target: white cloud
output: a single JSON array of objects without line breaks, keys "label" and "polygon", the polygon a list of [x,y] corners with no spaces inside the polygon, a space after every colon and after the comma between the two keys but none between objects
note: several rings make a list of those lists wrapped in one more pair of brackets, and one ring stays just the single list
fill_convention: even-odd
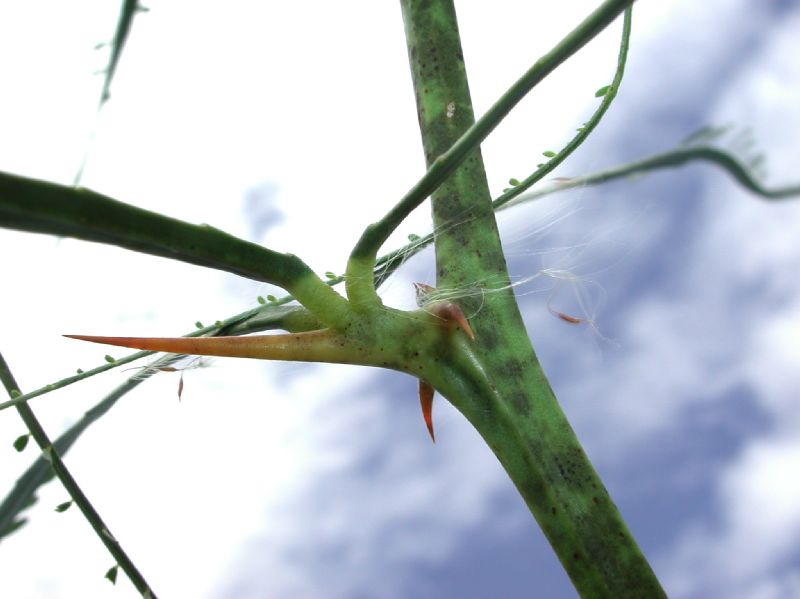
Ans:
[{"label": "white cloud", "polygon": [[[795,474],[800,470],[800,441],[795,433],[794,437],[760,440],[752,443],[720,473],[717,486],[718,521],[714,523],[698,523],[684,531],[678,540],[673,553],[662,566],[667,575],[665,581],[678,597],[700,597],[710,593],[735,599],[752,599],[775,596],[795,596],[786,590],[797,587],[800,569],[786,560],[796,559],[797,539],[800,534],[800,485]],[[776,595],[776,589],[781,589],[782,595]]]}]

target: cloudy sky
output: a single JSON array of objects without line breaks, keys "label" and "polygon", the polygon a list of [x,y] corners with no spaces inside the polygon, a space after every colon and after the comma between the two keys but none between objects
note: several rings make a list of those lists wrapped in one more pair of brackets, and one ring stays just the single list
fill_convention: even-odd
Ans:
[{"label": "cloudy sky", "polygon": [[[559,194],[499,217],[510,265],[533,344],[576,431],[671,597],[765,599],[800,596],[800,215],[800,203],[770,204],[751,196],[713,166],[696,166]],[[503,470],[469,424],[440,398],[434,407],[438,442],[432,447],[419,414],[413,378],[364,368],[218,360],[210,368],[186,371],[183,401],[176,401],[177,375],[158,375],[125,398],[69,451],[67,464],[161,598],[572,598],[576,594]],[[106,51],[93,48],[114,33],[115,3],[31,0],[0,5],[0,170],[70,183],[92,138],[83,184],[113,197],[193,222],[205,222],[278,250],[295,252],[319,271],[342,271],[353,241],[366,224],[380,217],[424,172],[398,3],[153,2],[137,19],[108,103],[96,117]],[[641,1],[635,7],[630,61],[618,98],[595,134],[555,175],[577,176],[670,148],[703,125],[730,126],[720,143],[744,155],[767,154],[767,185],[795,182],[800,121],[800,4],[787,0]],[[60,333],[176,335],[258,305],[255,298],[278,290],[230,275],[86,243],[0,231],[4,288],[0,303],[5,319],[0,348],[25,391],[102,363],[106,349],[60,338]],[[0,595],[23,598],[138,596],[122,575],[113,592],[103,575],[113,562],[76,510],[54,513],[67,494],[51,482],[22,530],[0,543]],[[540,86],[482,147],[493,193],[534,170],[543,150],[560,148],[597,105],[593,92],[612,78],[621,23],[616,23]],[[513,80],[593,8],[595,2],[575,1],[555,15],[542,3],[500,2],[457,5],[476,114],[482,114]],[[113,372],[31,402],[48,431],[55,437],[130,373]],[[32,447],[18,455],[10,445],[24,427],[11,409],[0,416],[0,481],[7,490],[35,456]],[[432,251],[413,258],[384,291],[388,304],[412,306],[412,281],[432,282]],[[579,291],[598,330],[572,327],[549,314],[547,304],[569,305]],[[421,207],[386,247],[427,231],[427,206]],[[545,269],[568,270],[575,278],[561,283],[540,274]]]}]

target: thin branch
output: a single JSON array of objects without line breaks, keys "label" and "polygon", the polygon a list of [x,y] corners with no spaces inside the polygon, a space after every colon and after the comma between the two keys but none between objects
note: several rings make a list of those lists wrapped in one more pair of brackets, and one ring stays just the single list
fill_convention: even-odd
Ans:
[{"label": "thin branch", "polygon": [[[38,488],[53,478],[53,470],[49,462],[40,455],[17,480],[12,490],[0,504],[0,538],[25,522],[16,518],[37,500],[35,494]],[[119,399],[159,371],[159,367],[166,367],[180,359],[181,356],[167,355],[136,375],[129,378],[90,409],[74,424],[57,438],[52,444],[57,454],[63,457],[82,433],[109,411]],[[136,355],[149,355],[153,352],[140,352]]]},{"label": "thin branch", "polygon": [[[105,75],[100,99],[98,103],[96,118],[110,96],[110,89],[126,42],[132,28],[134,18],[138,12],[149,10],[140,6],[137,0],[123,0],[113,39],[109,44],[98,44],[97,49],[106,46],[110,46],[110,53],[107,66],[104,73]],[[81,162],[73,181],[76,186],[80,183],[94,138],[93,130],[86,144]]]},{"label": "thin branch", "polygon": [[613,21],[626,7],[632,4],[632,0],[606,0],[548,53],[543,56],[471,127],[464,134],[450,149],[436,159],[426,173],[398,203],[379,221],[367,227],[351,253],[346,284],[348,297],[356,304],[370,302],[370,294],[374,295],[372,274],[378,249],[406,216],[432,193],[493,130],[530,90]]},{"label": "thin branch", "polygon": [[[280,329],[296,332],[319,328],[319,323],[302,307],[267,306],[263,308],[248,311],[225,320],[219,326],[205,327],[186,336],[197,336],[209,334],[245,334],[267,330]],[[63,456],[86,429],[108,412],[119,399],[158,372],[160,368],[168,366],[182,357],[174,354],[168,354],[129,378],[89,410],[72,426],[53,442],[53,446],[58,454]],[[40,456],[18,479],[13,489],[0,504],[0,538],[25,522],[17,518],[20,513],[35,502],[35,494],[38,487],[50,480],[53,475],[49,462]],[[150,351],[136,353],[107,367],[114,367],[154,353]],[[5,403],[16,405],[34,397],[38,393],[32,392]],[[60,381],[42,389],[40,394],[58,386]]]},{"label": "thin branch", "polygon": [[547,195],[573,188],[597,185],[617,179],[646,174],[661,169],[681,167],[694,161],[706,161],[722,168],[747,190],[764,199],[774,201],[800,196],[800,183],[770,188],[758,181],[750,169],[731,153],[712,146],[696,146],[694,147],[681,147],[620,166],[583,176],[571,178],[550,187],[525,194],[508,202],[502,195],[494,202],[496,209],[504,209],[541,198]]},{"label": "thin branch", "polygon": [[[521,195],[505,193],[497,197],[492,204],[495,211],[503,210],[573,188],[599,185],[617,179],[647,174],[660,169],[677,168],[695,161],[706,161],[720,167],[750,192],[766,200],[784,200],[800,196],[800,183],[770,188],[759,182],[748,166],[731,153],[712,146],[696,146],[694,147],[682,147],[649,156],[643,159],[586,175],[566,179],[550,186]],[[375,271],[376,287],[383,283],[407,259],[430,245],[434,240],[434,233],[428,233],[398,249],[386,254],[377,260]],[[533,176],[540,174],[538,170]]]},{"label": "thin branch", "polygon": [[[141,594],[154,599],[156,596],[142,575],[120,545],[64,464],[32,410],[27,404],[21,404],[16,407],[19,413],[42,452],[42,456],[52,467],[54,472],[96,533],[98,537]],[[18,386],[9,368],[1,353],[0,355],[0,378],[9,393],[13,390],[18,390]]]},{"label": "thin branch", "polygon": [[110,45],[111,51],[108,65],[106,69],[104,83],[100,103],[101,106],[110,98],[110,88],[126,42],[131,30],[134,18],[137,13],[147,10],[140,6],[138,0],[123,0],[114,37]]},{"label": "thin branch", "polygon": [[624,15],[622,35],[617,63],[617,68],[612,82],[605,90],[602,101],[591,117],[579,130],[577,135],[555,156],[550,159],[527,178],[495,200],[494,206],[499,207],[521,194],[556,168],[582,144],[594,130],[607,111],[616,96],[622,81],[628,53],[631,28],[631,18],[632,8],[628,7],[625,11]]}]

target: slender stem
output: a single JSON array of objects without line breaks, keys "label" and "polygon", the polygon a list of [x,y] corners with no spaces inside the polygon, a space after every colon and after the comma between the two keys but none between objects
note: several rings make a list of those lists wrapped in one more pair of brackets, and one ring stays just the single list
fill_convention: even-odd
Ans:
[{"label": "slender stem", "polygon": [[[281,329],[294,332],[319,328],[319,323],[304,308],[296,306],[290,307],[272,305],[242,313],[225,320],[218,326],[206,327],[190,333],[188,337],[210,334],[214,335],[223,333],[244,334],[273,329]],[[115,389],[89,410],[74,424],[52,443],[56,451],[62,457],[86,429],[96,422],[114,406],[119,399],[165,367],[180,359],[181,355],[167,354],[155,362],[143,368]],[[0,504],[0,536],[6,531],[13,529],[19,514],[34,502],[36,489],[52,478],[52,467],[40,456],[18,479],[13,489]],[[142,351],[100,368],[104,371],[145,356],[151,355],[153,351]],[[44,393],[74,382],[71,378],[48,385],[39,391]],[[6,403],[16,405],[34,397],[34,393],[28,393]]]},{"label": "slender stem", "polygon": [[407,215],[439,187],[442,182],[471,154],[527,93],[563,62],[582,47],[616,18],[634,0],[606,0],[548,53],[543,56],[473,125],[446,151],[432,161],[427,172],[397,204],[379,221],[367,227],[351,253],[346,284],[348,297],[357,299],[359,303],[369,301],[369,296],[375,293],[371,275],[378,249]]},{"label": "slender stem", "polygon": [[678,148],[650,156],[643,159],[587,175],[572,178],[549,188],[528,193],[516,198],[507,198],[504,194],[494,202],[497,209],[509,207],[539,198],[549,194],[573,188],[601,184],[617,179],[639,175],[666,168],[677,168],[694,161],[706,161],[722,168],[747,190],[766,200],[785,200],[800,195],[800,183],[771,188],[765,186],[757,180],[752,171],[732,154],[721,149],[711,146],[692,146]]},{"label": "slender stem", "polygon": [[[76,422],[52,443],[56,453],[63,457],[83,432],[109,411],[119,399],[142,383],[148,378],[158,372],[158,368],[168,366],[181,358],[181,356],[167,355],[128,379],[91,408]],[[13,528],[18,515],[34,502],[36,490],[53,477],[53,470],[49,462],[40,455],[18,479],[13,488],[0,505],[0,533]],[[149,355],[152,352],[141,352]]]},{"label": "slender stem", "polygon": [[[72,499],[94,530],[99,538],[140,593],[145,596],[155,599],[156,596],[144,578],[118,542],[66,467],[58,453],[30,407],[25,403],[17,405],[17,410],[40,448],[44,459],[50,463],[55,474],[60,480]],[[13,390],[18,390],[18,386],[2,354],[0,354],[0,379],[9,393]]]},{"label": "slender stem", "polygon": [[[703,161],[712,163],[724,170],[749,191],[766,200],[784,200],[800,195],[800,184],[793,184],[770,188],[763,185],[754,175],[750,168],[734,155],[722,149],[711,146],[695,146],[693,147],[681,147],[652,155],[643,159],[586,175],[566,179],[553,185],[520,195],[517,187],[496,198],[492,204],[495,211],[505,209],[573,188],[593,186],[617,179],[646,174],[653,171],[668,168],[677,168],[696,161]],[[429,233],[377,259],[375,272],[376,288],[384,281],[407,259],[430,245],[434,240],[434,233]],[[532,178],[541,179],[539,169],[529,178],[522,182],[519,187],[524,188],[526,183]],[[567,151],[567,146],[558,156]],[[544,167],[549,167],[550,162]]]},{"label": "slender stem", "polygon": [[628,53],[631,28],[632,7],[628,6],[624,13],[622,35],[617,63],[617,68],[612,82],[607,88],[600,104],[590,118],[580,129],[570,142],[555,156],[550,159],[531,175],[506,192],[495,201],[495,206],[500,206],[510,201],[521,194],[552,171],[571,155],[589,136],[600,122],[615,98],[622,81]]},{"label": "slender stem", "polygon": [[131,30],[134,18],[142,9],[139,5],[138,0],[123,0],[118,20],[116,30],[111,44],[111,51],[108,64],[105,71],[105,78],[100,103],[101,105],[109,99],[110,95],[110,88],[124,47]]}]

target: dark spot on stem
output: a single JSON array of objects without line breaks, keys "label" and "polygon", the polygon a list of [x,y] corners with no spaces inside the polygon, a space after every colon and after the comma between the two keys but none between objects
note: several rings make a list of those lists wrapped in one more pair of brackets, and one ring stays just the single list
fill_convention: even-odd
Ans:
[{"label": "dark spot on stem", "polygon": [[485,330],[481,330],[478,334],[479,339],[480,337],[481,344],[485,347],[487,351],[492,351],[497,347],[499,339],[496,329],[492,328]]},{"label": "dark spot on stem", "polygon": [[511,404],[517,413],[523,416],[527,416],[530,411],[530,407],[527,396],[522,390],[515,390],[510,398]]}]

